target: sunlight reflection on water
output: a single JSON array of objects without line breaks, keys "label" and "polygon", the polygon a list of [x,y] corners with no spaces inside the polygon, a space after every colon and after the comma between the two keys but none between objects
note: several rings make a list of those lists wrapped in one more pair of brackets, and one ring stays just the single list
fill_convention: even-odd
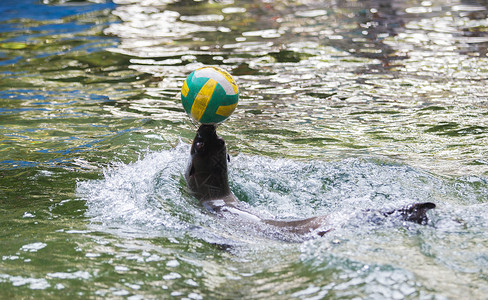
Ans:
[{"label": "sunlight reflection on water", "polygon": [[[306,2],[307,8],[301,9],[290,2],[278,1],[272,6],[265,4],[244,4],[235,12],[237,6],[199,4],[190,8],[169,2],[165,8],[125,1],[115,12],[124,22],[111,25],[105,32],[121,37],[121,44],[112,51],[145,59],[132,60],[131,68],[161,77],[160,90],[176,97],[182,81],[189,72],[203,64],[225,65],[238,80],[242,89],[240,105],[234,116],[226,125],[250,128],[257,131],[283,130],[281,136],[270,136],[265,133],[254,135],[256,140],[266,140],[265,144],[248,143],[235,146],[236,151],[252,151],[265,145],[269,152],[302,156],[303,148],[290,143],[286,130],[300,128],[295,134],[302,138],[325,139],[329,141],[308,149],[306,157],[326,157],[337,155],[334,151],[324,153],[324,147],[342,152],[390,155],[433,170],[450,174],[483,173],[488,170],[482,159],[486,151],[475,150],[486,143],[488,127],[486,121],[487,95],[485,86],[487,73],[486,52],[486,11],[475,5],[446,6],[442,3],[425,1],[418,7],[409,6],[409,2],[384,5],[371,1],[364,4],[345,2],[341,4]],[[461,151],[464,157],[459,157],[459,145],[468,145],[475,151]],[[455,124],[451,131],[435,130],[446,123]],[[273,149],[270,138],[279,140],[280,149]],[[228,137],[234,134],[224,125],[223,130]]]}]

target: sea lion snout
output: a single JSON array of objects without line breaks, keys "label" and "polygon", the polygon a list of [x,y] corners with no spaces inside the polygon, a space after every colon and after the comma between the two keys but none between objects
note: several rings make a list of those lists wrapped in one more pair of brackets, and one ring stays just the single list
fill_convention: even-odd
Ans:
[{"label": "sea lion snout", "polygon": [[215,125],[207,124],[202,124],[198,129],[197,134],[199,137],[204,138],[217,137],[216,129]]},{"label": "sea lion snout", "polygon": [[200,154],[207,154],[212,155],[212,153],[217,153],[225,149],[225,143],[224,139],[217,135],[216,131],[216,127],[213,125],[202,124],[199,128],[195,137],[192,148],[191,154],[199,153]]}]

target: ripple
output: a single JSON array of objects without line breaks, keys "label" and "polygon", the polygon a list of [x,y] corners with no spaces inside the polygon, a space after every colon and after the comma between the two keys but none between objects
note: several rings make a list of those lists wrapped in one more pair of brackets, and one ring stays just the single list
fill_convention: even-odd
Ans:
[{"label": "ripple", "polygon": [[51,278],[62,279],[80,279],[87,280],[91,278],[92,277],[89,272],[83,271],[78,271],[70,273],[66,272],[63,272],[47,273],[47,276]]},{"label": "ripple", "polygon": [[4,282],[8,281],[14,286],[21,286],[28,285],[28,288],[32,290],[44,290],[50,287],[50,285],[45,278],[34,278],[18,276],[13,276],[5,274],[0,274],[0,282]]},{"label": "ripple", "polygon": [[33,243],[24,245],[21,247],[20,251],[31,252],[36,252],[46,247],[47,245],[46,243],[38,242],[37,243]]}]

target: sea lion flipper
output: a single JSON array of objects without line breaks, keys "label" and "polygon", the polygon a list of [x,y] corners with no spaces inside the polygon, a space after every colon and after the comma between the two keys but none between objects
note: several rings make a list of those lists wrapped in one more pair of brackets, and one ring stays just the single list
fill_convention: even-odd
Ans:
[{"label": "sea lion flipper", "polygon": [[431,209],[433,209],[437,206],[434,203],[430,202],[424,202],[422,203],[415,203],[399,210],[401,216],[403,220],[417,223],[423,225],[427,224],[428,220],[426,213]]}]

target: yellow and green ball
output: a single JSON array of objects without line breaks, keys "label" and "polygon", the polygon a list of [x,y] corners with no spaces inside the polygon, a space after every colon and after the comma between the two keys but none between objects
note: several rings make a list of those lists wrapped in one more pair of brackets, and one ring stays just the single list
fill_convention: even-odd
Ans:
[{"label": "yellow and green ball", "polygon": [[224,70],[216,67],[203,67],[192,72],[186,79],[181,90],[181,97],[183,106],[188,115],[196,121],[205,124],[216,124],[225,121],[233,112],[237,106],[239,93],[237,84],[230,74]]}]

